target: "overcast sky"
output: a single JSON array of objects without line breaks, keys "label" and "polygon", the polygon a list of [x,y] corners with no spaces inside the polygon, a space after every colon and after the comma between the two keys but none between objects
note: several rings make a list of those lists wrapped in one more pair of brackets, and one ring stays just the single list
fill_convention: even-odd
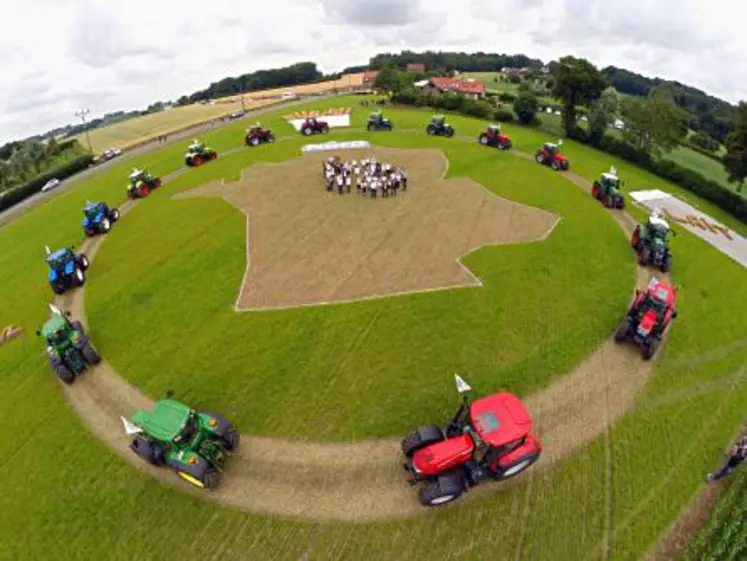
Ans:
[{"label": "overcast sky", "polygon": [[129,0],[121,2],[98,0],[0,0],[0,142],[20,138],[74,121],[75,110],[89,108],[92,116],[115,110],[143,108],[154,101],[174,99],[202,88],[223,77],[310,59],[326,72],[364,63],[377,52],[430,49],[522,53],[548,61],[567,54],[586,57],[599,66],[616,65],[647,75],[676,79],[733,102],[747,98],[747,3],[734,0],[649,0],[632,4],[627,0],[277,0],[258,2],[231,0]]}]

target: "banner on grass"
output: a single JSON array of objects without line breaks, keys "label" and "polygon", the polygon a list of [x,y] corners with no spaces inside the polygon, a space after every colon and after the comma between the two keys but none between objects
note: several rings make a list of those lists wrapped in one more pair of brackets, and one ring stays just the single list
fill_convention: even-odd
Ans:
[{"label": "banner on grass", "polygon": [[659,190],[630,192],[630,195],[634,202],[650,210],[659,209],[670,220],[680,224],[692,233],[706,241],[743,266],[747,268],[747,239],[723,226],[708,215],[670,194]]}]

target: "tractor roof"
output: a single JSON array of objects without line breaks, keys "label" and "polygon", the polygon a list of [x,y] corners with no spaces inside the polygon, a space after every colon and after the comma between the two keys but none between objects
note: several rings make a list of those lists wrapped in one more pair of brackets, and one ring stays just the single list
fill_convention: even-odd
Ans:
[{"label": "tractor roof", "polygon": [[667,230],[670,228],[669,223],[665,220],[657,216],[650,216],[649,219],[649,224],[653,226],[656,226],[661,227]]},{"label": "tractor roof", "polygon": [[168,399],[163,399],[158,401],[152,411],[147,411],[139,410],[133,416],[133,420],[134,424],[140,427],[150,436],[162,441],[169,441],[174,439],[182,430],[192,410],[187,406],[174,400]]},{"label": "tractor roof", "polygon": [[91,203],[87,204],[84,208],[84,212],[88,213],[97,210],[102,207],[104,203],[100,202],[94,202],[96,203]]},{"label": "tractor roof", "polygon": [[71,251],[67,248],[62,248],[52,253],[47,257],[46,262],[49,263],[63,259],[69,258]]},{"label": "tractor roof", "polygon": [[133,169],[133,172],[129,175],[130,179],[133,179],[138,177],[144,173],[144,171],[143,170]]},{"label": "tractor roof", "polygon": [[618,178],[615,174],[607,172],[602,174],[602,177],[606,179],[611,180],[617,181],[619,179]]},{"label": "tractor roof", "polygon": [[527,435],[532,430],[532,419],[522,402],[514,395],[506,392],[502,392],[476,400],[470,405],[470,413],[473,424],[480,437],[489,445],[493,447],[498,447],[519,439]]},{"label": "tractor roof", "polygon": [[45,338],[59,330],[64,330],[67,324],[65,319],[62,315],[55,313],[44,324],[41,329],[41,333]]},{"label": "tractor roof", "polygon": [[544,144],[544,146],[548,149],[554,150],[558,148],[558,144],[549,142]]},{"label": "tractor roof", "polygon": [[648,288],[648,294],[657,300],[669,306],[674,304],[676,293],[673,287],[663,282],[657,281],[651,283]]},{"label": "tractor roof", "polygon": [[442,114],[435,114],[437,115],[433,115],[432,119],[435,120],[441,120],[445,119],[445,116]]},{"label": "tractor roof", "polygon": [[495,130],[500,130],[500,126],[495,124],[489,124],[488,127],[488,129]]}]

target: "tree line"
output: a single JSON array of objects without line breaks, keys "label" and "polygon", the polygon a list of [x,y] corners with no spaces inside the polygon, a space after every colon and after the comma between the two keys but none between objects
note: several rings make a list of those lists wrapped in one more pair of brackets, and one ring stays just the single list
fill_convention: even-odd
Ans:
[{"label": "tree line", "polygon": [[73,150],[82,154],[82,150],[76,141],[70,141],[59,143],[52,137],[46,141],[41,141],[33,139],[8,143],[0,147],[0,192],[4,191],[21,184],[37,176],[50,167],[56,158],[66,151]]}]

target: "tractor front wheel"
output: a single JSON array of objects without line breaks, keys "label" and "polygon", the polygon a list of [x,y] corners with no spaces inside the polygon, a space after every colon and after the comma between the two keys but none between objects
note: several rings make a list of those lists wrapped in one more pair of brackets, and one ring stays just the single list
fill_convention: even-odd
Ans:
[{"label": "tractor front wheel", "polygon": [[503,468],[497,476],[497,479],[503,480],[511,478],[516,476],[527,469],[540,458],[540,451],[534,451],[518,459],[511,464]]},{"label": "tractor front wheel", "polygon": [[254,136],[255,137],[251,137],[249,141],[249,144],[254,147],[258,146],[260,143],[260,141],[258,137]]},{"label": "tractor front wheel", "polygon": [[645,345],[644,350],[643,356],[645,360],[650,360],[654,356],[660,345],[661,341],[657,338],[653,338],[652,340]]},{"label": "tractor front wheel", "polygon": [[650,252],[647,248],[643,247],[638,252],[638,264],[641,266],[647,266],[650,261]]},{"label": "tractor front wheel", "polygon": [[309,127],[305,127],[301,129],[302,134],[305,136],[310,136],[313,132],[311,128]]},{"label": "tractor front wheel", "polygon": [[553,170],[554,171],[559,171],[560,167],[557,161],[553,159],[551,162],[551,167]]},{"label": "tractor front wheel", "polygon": [[213,151],[208,154],[208,160],[215,160],[217,157],[217,153]]},{"label": "tractor front wheel", "polygon": [[640,225],[637,225],[631,237],[631,244],[634,249],[638,250],[640,247]]},{"label": "tractor front wheel", "polygon": [[420,427],[414,432],[410,434],[402,440],[401,445],[402,451],[406,458],[410,458],[418,450],[436,442],[441,442],[444,438],[443,433],[439,427],[435,425],[425,425]]},{"label": "tractor front wheel", "polygon": [[544,164],[544,158],[541,153],[538,152],[535,157],[535,161],[539,164]]},{"label": "tractor front wheel", "polygon": [[74,271],[73,276],[73,285],[76,286],[82,286],[85,282],[85,273],[80,268],[76,268]]},{"label": "tractor front wheel", "polygon": [[94,229],[90,228],[84,228],[84,232],[87,237],[92,237],[96,235],[96,231]]},{"label": "tractor front wheel", "polygon": [[90,265],[89,261],[86,255],[81,253],[76,256],[76,260],[80,267],[84,271],[88,269]]},{"label": "tractor front wheel", "polygon": [[428,481],[419,491],[419,499],[422,505],[432,507],[442,505],[453,501],[460,497],[464,490],[464,484],[461,477],[457,476],[442,476],[434,481]]},{"label": "tractor front wheel", "polygon": [[150,464],[156,466],[162,466],[165,462],[165,452],[163,448],[159,443],[152,441],[146,437],[141,435],[136,435],[130,445],[130,449],[137,455]]},{"label": "tractor front wheel", "polygon": [[431,124],[429,124],[426,129],[426,133],[429,135],[435,135],[437,131],[435,126]]},{"label": "tractor front wheel", "polygon": [[111,210],[111,220],[112,222],[116,222],[119,220],[120,216],[119,210],[115,208]]},{"label": "tractor front wheel", "polygon": [[599,186],[595,183],[592,188],[591,193],[594,198],[598,200],[600,199],[600,191],[601,193]]},{"label": "tractor front wheel", "polygon": [[54,371],[58,378],[64,383],[70,385],[75,381],[75,374],[68,368],[64,364],[60,362],[61,363],[53,363],[51,364]]},{"label": "tractor front wheel", "polygon": [[478,141],[481,145],[487,145],[488,143],[488,139],[487,135],[483,133],[483,134],[480,135]]},{"label": "tractor front wheel", "polygon": [[108,218],[103,218],[100,223],[99,227],[101,232],[104,233],[108,233],[111,227],[111,223]]},{"label": "tractor front wheel", "polygon": [[92,365],[96,365],[100,363],[102,359],[100,355],[93,345],[87,340],[81,349],[81,353],[86,363]]},{"label": "tractor front wheel", "polygon": [[620,343],[626,340],[630,329],[630,321],[627,319],[625,319],[618,328],[615,334],[614,338],[615,342]]},{"label": "tractor front wheel", "polygon": [[454,136],[455,132],[455,131],[453,128],[449,127],[446,131],[446,136],[449,137],[449,138]]},{"label": "tractor front wheel", "polygon": [[275,138],[273,134],[271,134],[271,133],[267,135],[266,140],[267,143],[273,143],[275,142]]},{"label": "tractor front wheel", "polygon": [[660,268],[662,272],[667,273],[671,272],[672,260],[672,255],[670,254],[665,254]]}]

